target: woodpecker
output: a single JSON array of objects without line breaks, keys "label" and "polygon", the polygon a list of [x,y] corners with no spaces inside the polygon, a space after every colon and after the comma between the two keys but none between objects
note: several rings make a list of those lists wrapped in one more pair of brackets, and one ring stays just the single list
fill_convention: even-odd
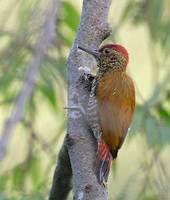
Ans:
[{"label": "woodpecker", "polygon": [[96,139],[98,146],[97,155],[97,168],[96,172],[97,178],[99,183],[105,185],[107,182],[112,160],[116,159],[118,151],[121,147],[123,143],[128,131],[131,124],[135,107],[135,93],[134,84],[131,78],[127,75],[126,71],[129,60],[128,52],[122,45],[118,44],[107,44],[98,49],[91,49],[80,46],[78,48],[94,56],[96,60],[97,64],[97,71],[96,75],[93,79],[88,103],[87,110],[87,118],[88,124],[92,131]]}]

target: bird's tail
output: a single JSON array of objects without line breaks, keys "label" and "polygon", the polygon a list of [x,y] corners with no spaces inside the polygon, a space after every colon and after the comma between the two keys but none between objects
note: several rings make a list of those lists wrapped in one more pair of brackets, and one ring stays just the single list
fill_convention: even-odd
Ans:
[{"label": "bird's tail", "polygon": [[105,185],[108,179],[108,177],[112,161],[113,158],[106,143],[104,141],[100,141],[98,145],[98,151],[97,168],[97,178],[100,184],[101,184]]}]

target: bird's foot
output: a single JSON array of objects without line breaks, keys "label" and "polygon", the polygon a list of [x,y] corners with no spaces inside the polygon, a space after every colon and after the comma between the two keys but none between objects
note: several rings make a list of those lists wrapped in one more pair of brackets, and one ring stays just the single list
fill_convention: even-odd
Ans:
[{"label": "bird's foot", "polygon": [[87,73],[84,72],[82,75],[81,74],[77,82],[78,87],[79,85],[83,85],[84,88],[88,90],[87,91],[91,92],[89,91],[91,91],[92,84],[95,77],[94,75]]}]

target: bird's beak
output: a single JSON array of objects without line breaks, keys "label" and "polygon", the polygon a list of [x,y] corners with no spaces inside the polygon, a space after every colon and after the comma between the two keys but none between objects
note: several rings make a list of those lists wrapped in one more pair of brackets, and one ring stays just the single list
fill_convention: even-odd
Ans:
[{"label": "bird's beak", "polygon": [[96,58],[99,58],[101,53],[100,54],[99,50],[95,49],[91,49],[80,46],[78,46],[79,50],[80,48],[81,50],[86,52],[92,55]]}]

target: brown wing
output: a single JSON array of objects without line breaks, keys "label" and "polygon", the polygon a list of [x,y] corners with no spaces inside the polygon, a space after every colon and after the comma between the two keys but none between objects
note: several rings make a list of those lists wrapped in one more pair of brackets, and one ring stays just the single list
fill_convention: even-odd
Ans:
[{"label": "brown wing", "polygon": [[[127,76],[125,76],[122,80],[122,76],[119,80],[119,77],[110,77],[111,76],[111,75],[106,78],[104,78],[98,87],[97,95],[98,99],[98,104],[100,123],[102,131],[102,137],[104,140],[108,145],[111,150],[116,150],[120,148],[122,144],[130,126],[132,119],[134,111],[135,105],[135,92],[133,83],[131,79]],[[110,79],[110,84],[108,84],[109,80],[109,77]]]}]

